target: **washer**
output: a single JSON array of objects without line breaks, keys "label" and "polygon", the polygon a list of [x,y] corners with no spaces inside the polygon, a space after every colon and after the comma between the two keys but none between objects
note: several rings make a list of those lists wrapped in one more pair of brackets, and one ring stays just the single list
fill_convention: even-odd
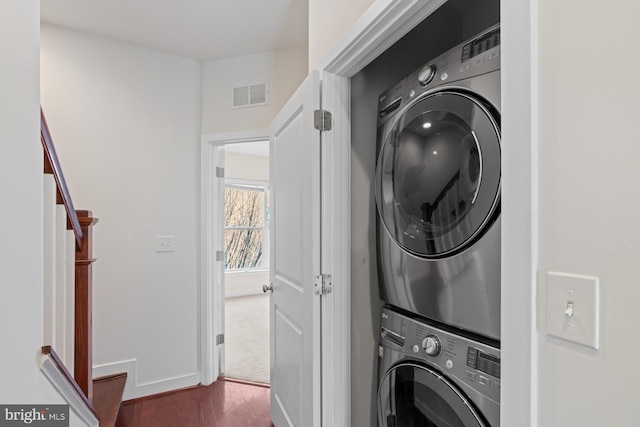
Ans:
[{"label": "washer", "polygon": [[377,399],[378,427],[446,426],[453,427],[496,427],[500,425],[500,353],[498,349],[468,338],[450,333],[395,312],[385,307],[382,311],[382,316],[379,352],[379,385]]},{"label": "washer", "polygon": [[500,184],[501,180],[500,105],[500,29],[497,25],[434,59],[379,96],[377,145],[378,157],[376,168],[377,244],[381,297],[386,303],[447,325],[473,332],[493,340],[500,340]]}]

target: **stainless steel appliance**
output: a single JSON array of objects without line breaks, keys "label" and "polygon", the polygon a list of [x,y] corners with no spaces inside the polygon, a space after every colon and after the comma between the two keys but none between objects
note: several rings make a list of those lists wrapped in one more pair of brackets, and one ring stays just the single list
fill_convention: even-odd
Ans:
[{"label": "stainless steel appliance", "polygon": [[383,307],[379,351],[379,383],[377,405],[379,427],[447,426],[452,427],[496,427],[500,425],[500,351],[496,348],[425,324],[410,317],[400,314]]},{"label": "stainless steel appliance", "polygon": [[501,180],[500,103],[500,26],[495,26],[434,59],[379,96],[376,180],[376,202],[378,213],[377,244],[382,299],[387,303],[444,324],[470,331],[493,340],[500,340],[500,184]]}]

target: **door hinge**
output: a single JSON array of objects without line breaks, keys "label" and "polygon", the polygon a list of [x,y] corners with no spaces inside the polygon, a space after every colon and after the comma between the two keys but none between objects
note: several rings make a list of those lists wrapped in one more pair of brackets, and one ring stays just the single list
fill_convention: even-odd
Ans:
[{"label": "door hinge", "polygon": [[314,295],[324,295],[332,293],[332,276],[328,274],[321,274],[314,277]]},{"label": "door hinge", "polygon": [[224,334],[220,334],[216,336],[216,345],[219,345],[224,343]]},{"label": "door hinge", "polygon": [[224,251],[216,251],[215,254],[215,260],[218,261],[223,261],[224,259]]},{"label": "door hinge", "polygon": [[224,178],[224,168],[220,167],[216,167],[215,173],[217,178]]},{"label": "door hinge", "polygon": [[323,131],[330,131],[332,128],[332,115],[329,111],[325,110],[314,110],[314,128]]}]

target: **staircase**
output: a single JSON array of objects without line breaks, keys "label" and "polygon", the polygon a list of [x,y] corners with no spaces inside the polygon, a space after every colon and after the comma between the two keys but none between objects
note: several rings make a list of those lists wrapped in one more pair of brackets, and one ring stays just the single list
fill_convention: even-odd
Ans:
[{"label": "staircase", "polygon": [[121,404],[127,374],[92,379],[92,265],[95,260],[92,256],[92,228],[98,221],[90,211],[79,211],[75,210],[44,115],[41,110],[41,140],[44,152],[44,190],[43,194],[44,224],[44,345],[41,351],[41,369],[87,426],[113,427]]},{"label": "staircase", "polygon": [[123,373],[110,376],[93,379],[93,384],[94,392],[93,396],[94,400],[94,407],[99,417],[101,427],[105,426],[114,427],[122,404],[122,398],[127,377],[127,373]]}]

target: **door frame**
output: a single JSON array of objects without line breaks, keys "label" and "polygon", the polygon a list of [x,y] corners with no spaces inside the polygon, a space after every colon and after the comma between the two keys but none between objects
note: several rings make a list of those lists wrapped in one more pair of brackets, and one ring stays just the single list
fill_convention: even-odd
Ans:
[{"label": "door frame", "polygon": [[264,140],[269,140],[269,129],[264,129],[204,135],[201,140],[201,228],[200,239],[201,243],[200,260],[199,349],[200,380],[203,385],[209,385],[217,380],[223,360],[223,356],[216,342],[216,336],[224,332],[224,290],[222,284],[214,278],[224,273],[224,267],[217,264],[214,258],[216,247],[214,232],[223,220],[216,213],[217,197],[214,190],[216,186],[215,165],[219,159],[219,149],[226,144],[252,142]]},{"label": "door frame", "polygon": [[[502,238],[502,282],[511,286],[502,286],[502,378],[501,419],[505,425],[535,426],[537,419],[537,357],[535,309],[536,305],[537,231],[537,133],[536,128],[537,84],[537,0],[503,0],[501,4],[502,60],[502,113],[503,167],[502,206],[503,229]],[[322,108],[332,112],[334,128],[323,136],[327,149],[322,156],[323,187],[322,192],[323,215],[329,222],[323,224],[323,270],[334,274],[334,290],[323,306],[323,354],[322,403],[324,426],[350,426],[350,354],[350,259],[350,80],[353,76],[430,14],[447,0],[374,0],[371,5],[314,68],[322,72]],[[207,253],[207,240],[210,230],[206,222],[206,191],[210,190],[209,141],[219,140],[220,135],[203,137],[202,156],[202,222],[201,356],[202,384],[209,384],[215,379],[206,357],[211,351],[216,336],[207,323],[212,305]],[[509,141],[518,141],[518,146],[510,145]],[[334,212],[327,216],[329,205]]]}]

